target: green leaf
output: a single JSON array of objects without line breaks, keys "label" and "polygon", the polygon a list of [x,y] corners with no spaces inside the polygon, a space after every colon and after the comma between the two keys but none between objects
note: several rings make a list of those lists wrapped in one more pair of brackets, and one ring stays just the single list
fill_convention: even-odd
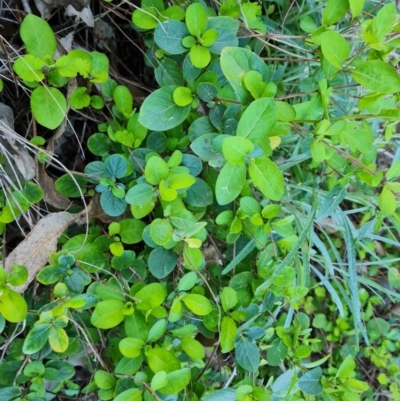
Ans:
[{"label": "green leaf", "polygon": [[110,177],[120,178],[124,177],[127,172],[128,166],[127,161],[122,155],[118,154],[114,154],[109,156],[108,156],[104,164],[104,170],[107,176]]},{"label": "green leaf", "polygon": [[389,3],[382,7],[378,12],[375,18],[373,18],[372,23],[368,26],[367,30],[372,32],[374,36],[379,42],[383,42],[385,35],[392,32],[393,28],[393,24],[395,23],[397,15],[396,6],[394,3]]},{"label": "green leaf", "polygon": [[147,351],[146,355],[150,369],[155,373],[162,371],[169,373],[179,370],[181,368],[181,364],[178,358],[172,353],[162,348],[154,348]]},{"label": "green leaf", "polygon": [[150,226],[150,233],[151,237],[155,244],[162,246],[166,244],[171,240],[172,236],[173,228],[170,222],[166,220],[162,219],[154,219]]},{"label": "green leaf", "polygon": [[159,65],[154,72],[156,81],[161,87],[168,86],[172,85],[183,86],[184,83],[182,71],[181,69],[175,61],[168,58],[165,58],[160,61]]},{"label": "green leaf", "polygon": [[85,194],[87,187],[87,180],[84,176],[78,175],[65,174],[59,178],[55,181],[55,186],[58,192],[67,197],[76,198],[81,197]]},{"label": "green leaf", "polygon": [[110,389],[114,387],[116,383],[116,378],[111,374],[105,371],[101,370],[96,370],[96,372],[94,376],[94,380],[96,384],[96,386],[100,388],[101,389]]},{"label": "green leaf", "polygon": [[190,105],[182,107],[176,105],[173,99],[173,94],[177,86],[166,86],[155,91],[146,98],[141,107],[139,117],[139,121],[144,127],[156,131],[163,131],[171,129],[177,126],[183,122],[189,114],[190,110]]},{"label": "green leaf", "polygon": [[355,81],[365,87],[365,88],[375,92],[388,94],[398,92],[400,91],[400,78],[396,70],[385,62],[380,60],[369,60],[367,61],[363,61],[358,64],[352,75]]},{"label": "green leaf", "polygon": [[100,204],[105,213],[113,217],[119,216],[123,214],[126,208],[126,203],[124,199],[122,199],[115,197],[111,191],[107,190],[107,191],[102,193],[100,199]]},{"label": "green leaf", "polygon": [[186,25],[191,35],[195,36],[195,37],[199,38],[201,34],[205,32],[207,25],[207,14],[205,9],[202,5],[198,3],[194,3],[189,6],[186,11],[185,19]]},{"label": "green leaf", "polygon": [[30,101],[30,105],[34,116],[38,123],[49,129],[54,129],[59,126],[66,116],[67,108],[67,104],[64,96],[57,88],[40,86],[33,90]]},{"label": "green leaf", "polygon": [[357,17],[361,12],[364,6],[365,2],[365,0],[349,0],[349,4],[350,8],[353,18]]},{"label": "green leaf", "polygon": [[167,325],[166,319],[162,319],[158,321],[151,327],[147,338],[147,342],[153,342],[157,341],[164,335]]},{"label": "green leaf", "polygon": [[316,368],[311,370],[306,373],[299,379],[298,384],[301,391],[308,395],[313,396],[318,396],[323,392],[323,388],[321,384],[322,370],[319,366]]},{"label": "green leaf", "polygon": [[251,141],[242,137],[238,136],[236,137],[229,137],[225,138],[222,142],[222,151],[225,159],[229,162],[233,164],[243,164],[245,156],[250,153],[254,150],[254,146]]},{"label": "green leaf", "polygon": [[196,67],[201,69],[204,68],[210,63],[211,59],[211,55],[209,49],[197,44],[190,48],[190,52],[189,54],[191,63]]},{"label": "green leaf", "polygon": [[208,184],[200,178],[196,178],[195,183],[187,190],[186,194],[185,203],[191,206],[198,207],[203,207],[211,205],[213,202],[213,194]]},{"label": "green leaf", "polygon": [[13,69],[22,80],[34,82],[39,82],[44,79],[44,75],[42,69],[45,64],[45,62],[40,58],[29,54],[24,56],[17,59],[13,65]]},{"label": "green leaf", "polygon": [[[264,61],[253,52],[247,49],[234,47],[229,47],[222,50],[220,60],[221,68],[225,76],[231,85],[237,97],[242,104],[245,104],[253,99],[252,96],[242,83],[246,73],[252,70],[258,71],[261,75],[264,82],[268,77],[268,70]],[[224,16],[231,21],[232,19]]]},{"label": "green leaf", "polygon": [[260,362],[260,357],[259,350],[254,341],[251,340],[245,337],[241,337],[239,341],[235,344],[235,351],[236,359],[240,366],[244,369],[249,372],[257,372]]},{"label": "green leaf", "polygon": [[233,288],[228,287],[224,287],[222,291],[221,298],[221,300],[222,306],[225,312],[235,307],[238,302],[238,298],[237,293]]},{"label": "green leaf", "polygon": [[288,352],[288,349],[280,338],[277,338],[272,342],[271,347],[267,349],[267,360],[269,365],[274,366],[278,366],[282,363],[286,356]]},{"label": "green leaf", "polygon": [[136,304],[136,308],[140,310],[150,310],[155,308],[161,305],[164,301],[167,295],[166,287],[158,283],[152,283],[147,285],[140,290],[135,294],[135,298],[138,302]]},{"label": "green leaf", "polygon": [[212,307],[211,303],[205,296],[197,294],[186,294],[182,299],[187,308],[195,314],[199,316],[204,316],[210,313],[212,309]]},{"label": "green leaf", "polygon": [[182,46],[182,40],[190,34],[185,24],[181,22],[173,20],[169,20],[159,24],[158,24],[154,32],[154,40],[157,45],[162,49],[167,52],[171,54],[182,54],[188,50]]},{"label": "green leaf", "polygon": [[243,164],[232,164],[227,162],[219,173],[217,181],[215,185],[215,193],[218,204],[225,205],[231,202],[237,198],[242,191],[244,185],[246,181],[246,166]]},{"label": "green leaf", "polygon": [[270,199],[277,201],[281,200],[284,193],[284,181],[283,176],[277,165],[266,157],[260,157],[250,161],[249,169],[249,173],[252,180],[255,186],[262,192],[264,196]]},{"label": "green leaf", "polygon": [[320,37],[321,49],[322,53],[329,63],[333,65],[333,66],[341,71],[343,62],[350,56],[350,47],[346,40],[337,32],[328,31],[323,33]]},{"label": "green leaf", "polygon": [[395,179],[399,177],[400,177],[400,159],[393,163],[386,173],[386,179],[389,180]]},{"label": "green leaf", "polygon": [[273,284],[280,287],[287,287],[293,284],[296,278],[296,273],[295,271],[292,267],[288,266],[283,267],[280,271],[275,277]]},{"label": "green leaf", "polygon": [[150,252],[148,262],[149,269],[151,274],[155,277],[160,280],[168,276],[174,269],[176,267],[178,256],[176,253],[171,250],[168,250],[161,247],[157,247]]},{"label": "green leaf", "polygon": [[132,388],[124,391],[116,396],[113,401],[142,401],[142,391],[136,388]]},{"label": "green leaf", "polygon": [[221,350],[222,353],[228,353],[234,349],[234,341],[236,336],[237,330],[236,324],[234,320],[230,317],[224,316],[222,320],[220,336]]},{"label": "green leaf", "polygon": [[52,57],[54,55],[56,48],[56,38],[49,24],[41,18],[36,16],[33,14],[28,14],[23,21],[20,28],[20,35],[28,53],[43,59],[47,55]]},{"label": "green leaf", "polygon": [[173,95],[173,99],[175,104],[181,107],[184,107],[191,104],[193,99],[191,90],[189,88],[185,87],[178,87],[174,90]]},{"label": "green leaf", "polygon": [[166,179],[169,173],[169,169],[167,164],[164,160],[157,156],[153,156],[147,161],[145,169],[145,173],[144,175],[148,183],[152,185],[158,185],[162,179]]},{"label": "green leaf", "polygon": [[81,109],[89,106],[90,104],[91,99],[86,87],[78,87],[72,94],[69,100],[70,104],[71,107],[75,109]]},{"label": "green leaf", "polygon": [[11,387],[4,387],[0,389],[0,399],[5,400],[12,400],[20,396],[21,394],[21,390],[19,387],[13,386],[9,386]]},{"label": "green leaf", "polygon": [[247,243],[240,251],[235,257],[225,268],[222,272],[223,275],[228,273],[236,267],[245,258],[250,254],[250,252],[254,250],[255,246],[255,241],[252,237]]},{"label": "green leaf", "polygon": [[39,351],[43,348],[47,341],[49,336],[51,326],[48,324],[39,324],[30,331],[26,337],[23,345],[22,350],[25,354],[30,355],[35,353]]},{"label": "green leaf", "polygon": [[142,206],[149,203],[151,201],[157,196],[153,187],[147,184],[143,183],[144,184],[138,184],[132,187],[127,193],[125,199],[127,203],[133,205],[138,206]]},{"label": "green leaf", "polygon": [[147,30],[156,28],[158,24],[157,15],[157,11],[153,8],[147,7],[143,7],[143,8],[135,10],[132,15],[132,22],[138,27],[142,29]]},{"label": "green leaf", "polygon": [[397,207],[397,203],[396,198],[392,191],[390,191],[388,187],[385,185],[379,197],[379,207],[381,210],[384,216],[389,216],[395,213]]},{"label": "green leaf", "polygon": [[107,81],[108,77],[109,66],[109,62],[108,57],[103,53],[94,51],[90,53],[92,59],[90,75],[91,77],[90,81],[93,83],[103,83]]},{"label": "green leaf", "polygon": [[135,310],[133,314],[126,317],[124,323],[125,331],[127,336],[141,339],[144,341],[146,341],[149,331],[149,329],[143,314]]},{"label": "green leaf", "polygon": [[69,343],[69,339],[67,335],[67,334],[63,328],[55,326],[54,326],[50,328],[49,337],[49,344],[53,351],[61,353],[67,350]]},{"label": "green leaf", "polygon": [[188,291],[193,288],[197,281],[197,274],[194,272],[189,272],[184,275],[179,281],[177,288],[178,291]]},{"label": "green leaf", "polygon": [[132,113],[133,109],[133,99],[131,94],[129,90],[126,86],[119,85],[114,89],[113,94],[113,98],[118,109],[127,117]]},{"label": "green leaf", "polygon": [[237,136],[246,138],[254,144],[259,144],[263,141],[265,141],[268,135],[276,124],[278,112],[275,104],[273,100],[269,98],[262,98],[253,101],[240,118],[237,130]]},{"label": "green leaf", "polygon": [[122,339],[119,344],[119,349],[123,356],[129,358],[133,358],[138,357],[141,353],[142,348],[144,347],[146,343],[141,339],[129,337],[125,337],[127,338]]},{"label": "green leaf", "polygon": [[121,241],[125,244],[129,244],[129,245],[138,243],[142,241],[142,236],[144,229],[146,225],[144,221],[133,219],[124,219],[119,222],[120,226],[120,230],[119,234],[121,238]]},{"label": "green leaf", "polygon": [[208,82],[203,82],[198,85],[197,89],[197,93],[200,99],[206,102],[208,102],[212,101],[215,97],[217,95],[218,91],[217,87],[213,84]]},{"label": "green leaf", "polygon": [[355,362],[352,356],[348,355],[342,362],[339,367],[336,374],[335,378],[338,378],[343,382],[352,375],[353,372],[355,368]]},{"label": "green leaf", "polygon": [[168,394],[173,395],[181,393],[184,389],[190,382],[191,376],[191,372],[190,368],[184,368],[167,374],[166,378],[167,384],[166,386],[159,389],[158,391],[163,394]]},{"label": "green leaf", "polygon": [[93,325],[94,326],[101,329],[109,329],[115,327],[121,323],[124,319],[125,315],[123,313],[124,303],[119,300],[105,300],[97,304],[93,313],[90,320]]},{"label": "green leaf", "polygon": [[11,269],[12,271],[7,274],[7,282],[13,286],[19,286],[25,283],[28,278],[28,269],[22,265],[14,264]]},{"label": "green leaf", "polygon": [[165,387],[167,384],[168,383],[166,379],[167,375],[168,374],[164,371],[159,371],[161,372],[157,372],[153,377],[151,381],[151,389],[154,391],[156,391],[163,387]]},{"label": "green leaf", "polygon": [[198,341],[194,339],[189,337],[184,337],[186,338],[182,338],[181,342],[182,348],[189,357],[193,359],[203,359],[205,356],[205,350],[203,345]]},{"label": "green leaf", "polygon": [[0,297],[0,312],[6,320],[12,323],[15,323],[23,321],[26,318],[28,309],[27,304],[23,296],[13,290],[10,289],[5,292],[1,291],[2,295]]},{"label": "green leaf", "polygon": [[326,25],[330,25],[334,24],[344,17],[346,13],[349,8],[349,4],[348,0],[328,0],[327,5],[323,13],[323,23]]}]

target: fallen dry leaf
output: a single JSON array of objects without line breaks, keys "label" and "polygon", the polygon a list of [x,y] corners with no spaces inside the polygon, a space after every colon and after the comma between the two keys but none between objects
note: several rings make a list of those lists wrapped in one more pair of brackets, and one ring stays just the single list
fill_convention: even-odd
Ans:
[{"label": "fallen dry leaf", "polygon": [[43,165],[38,163],[36,176],[40,186],[43,190],[44,194],[44,201],[54,207],[58,209],[67,209],[71,205],[71,201],[66,197],[62,195],[55,189],[55,185],[53,180],[48,176],[45,170]]},{"label": "fallen dry leaf", "polygon": [[87,215],[86,210],[78,214],[72,214],[67,212],[53,213],[39,220],[27,237],[6,257],[4,269],[9,272],[13,265],[17,264],[25,266],[28,270],[28,279],[25,284],[15,288],[19,293],[23,292],[34,278],[39,270],[46,265],[51,252],[57,251],[57,240],[68,226],[74,223],[81,224],[85,223]]}]

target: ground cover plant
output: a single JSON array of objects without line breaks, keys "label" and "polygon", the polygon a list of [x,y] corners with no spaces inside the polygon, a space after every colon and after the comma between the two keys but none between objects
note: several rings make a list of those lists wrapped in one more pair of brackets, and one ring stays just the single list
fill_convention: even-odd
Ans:
[{"label": "ground cover plant", "polygon": [[125,2],[58,2],[51,5],[40,0],[12,5],[3,0],[0,23],[12,25],[0,35],[1,82],[0,107],[0,226],[2,253],[0,272],[0,401],[82,400],[129,401],[172,400],[237,401],[302,400],[400,400],[400,297],[399,244],[400,154],[398,133],[400,78],[398,74],[400,28],[397,5],[390,1],[338,0],[278,0],[267,2],[226,0],[221,2],[144,0],[136,4]]}]

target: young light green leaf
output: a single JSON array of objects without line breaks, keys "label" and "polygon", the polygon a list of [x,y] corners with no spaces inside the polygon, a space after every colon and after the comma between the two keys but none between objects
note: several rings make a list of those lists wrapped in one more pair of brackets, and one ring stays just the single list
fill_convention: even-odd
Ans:
[{"label": "young light green leaf", "polygon": [[364,6],[365,2],[365,0],[349,0],[349,4],[350,8],[353,18],[357,17],[361,12]]},{"label": "young light green leaf", "polygon": [[222,291],[221,298],[221,300],[222,306],[225,312],[235,307],[238,302],[238,298],[236,290],[230,287],[224,287]]},{"label": "young light green leaf", "polygon": [[390,191],[388,187],[386,186],[385,185],[379,197],[379,206],[384,216],[389,216],[395,213],[397,205],[396,197],[395,196],[392,191]]},{"label": "young light green leaf", "polygon": [[135,299],[138,301],[135,305],[137,309],[142,310],[150,310],[155,308],[161,305],[164,301],[167,295],[166,287],[159,283],[152,283],[147,285],[140,290],[135,294]]},{"label": "young light green leaf", "polygon": [[353,357],[349,354],[342,362],[339,367],[338,369],[335,377],[340,379],[342,383],[343,382],[352,375],[353,372],[355,368],[355,363]]},{"label": "young light green leaf", "polygon": [[169,173],[169,169],[167,163],[161,158],[157,156],[153,156],[147,161],[145,169],[145,173],[144,175],[148,183],[152,185],[158,185],[161,180],[166,179]]},{"label": "young light green leaf", "polygon": [[111,374],[105,371],[101,370],[97,370],[94,376],[94,380],[97,386],[101,389],[110,389],[114,387],[116,383],[116,378]]},{"label": "young light green leaf", "polygon": [[328,31],[323,33],[320,37],[321,46],[321,50],[324,56],[328,61],[332,65],[340,70],[342,69],[342,65],[345,60],[349,57],[350,53],[350,47],[346,40],[345,40],[343,36],[336,32]]},{"label": "young light green leaf", "polygon": [[56,49],[56,38],[49,24],[43,19],[32,14],[27,14],[23,21],[20,28],[20,35],[28,53],[43,59],[47,55],[52,57]]},{"label": "young light green leaf", "polygon": [[231,136],[233,137],[228,137],[223,140],[222,145],[222,151],[224,155],[225,160],[233,164],[241,164],[244,162],[244,158],[247,154],[252,152],[254,148],[253,143],[249,140],[245,138],[238,136]]},{"label": "young light green leaf", "polygon": [[123,321],[125,316],[123,313],[124,303],[119,300],[107,300],[98,303],[92,315],[90,320],[93,325],[94,326],[101,329],[109,329],[115,327]]},{"label": "young light green leaf", "polygon": [[167,384],[166,386],[159,389],[160,393],[169,395],[173,395],[181,393],[184,389],[190,382],[191,376],[191,372],[190,368],[184,368],[167,374],[166,378]]},{"label": "young light green leaf", "polygon": [[394,162],[386,173],[386,179],[389,180],[395,179],[399,177],[400,177],[400,159]]},{"label": "young light green leaf", "polygon": [[283,176],[278,167],[274,162],[265,157],[260,157],[250,161],[249,169],[249,173],[252,180],[255,186],[262,192],[264,196],[270,199],[277,201],[281,199],[283,195],[284,191],[284,181]]},{"label": "young light green leaf", "polygon": [[211,56],[210,51],[206,48],[200,45],[196,44],[190,48],[190,52],[189,55],[191,63],[196,67],[201,69],[206,67],[209,64],[211,60]]},{"label": "young light green leaf", "polygon": [[367,61],[363,61],[358,64],[352,75],[355,81],[365,87],[365,88],[375,92],[388,94],[398,92],[400,91],[400,78],[396,70],[385,62],[380,60],[369,60]]},{"label": "young light green leaf", "polygon": [[27,304],[23,296],[13,290],[9,289],[9,290],[5,292],[1,291],[2,295],[0,297],[0,314],[8,321],[12,323],[17,323],[23,321],[26,317],[28,309]]},{"label": "young light green leaf", "polygon": [[239,122],[237,130],[237,136],[246,138],[255,144],[259,144],[261,140],[265,140],[273,128],[277,120],[277,109],[273,100],[269,98],[261,98],[252,102],[242,115]]},{"label": "young light green leaf", "polygon": [[63,94],[56,88],[50,87],[39,86],[32,91],[30,103],[33,114],[38,123],[49,129],[54,129],[58,127],[66,116],[67,108],[66,100]]},{"label": "young light green leaf", "polygon": [[234,320],[230,317],[226,316],[224,316],[223,320],[222,318],[220,337],[221,347],[221,351],[222,353],[226,353],[232,351],[234,348],[234,341],[236,336],[237,330],[236,324]]},{"label": "young light green leaf", "polygon": [[13,65],[13,69],[17,74],[20,78],[26,81],[36,82],[40,82],[44,77],[44,73],[43,75],[42,69],[45,64],[45,62],[40,58],[29,54],[24,56],[17,59]]},{"label": "young light green leaf", "polygon": [[349,7],[349,3],[348,0],[328,0],[327,5],[323,13],[323,23],[326,25],[330,25],[334,24],[344,17]]},{"label": "young light green leaf", "polygon": [[166,373],[170,373],[179,369],[180,369],[181,365],[180,361],[174,354],[163,348],[157,347],[146,351],[146,355],[150,369],[155,373],[157,373],[161,371],[165,371]]},{"label": "young light green leaf", "polygon": [[191,35],[195,36],[195,37],[199,38],[201,34],[205,32],[207,25],[207,14],[205,9],[202,5],[198,3],[194,3],[189,6],[186,11],[185,19],[186,25]]},{"label": "young light green leaf", "polygon": [[204,316],[210,313],[212,309],[212,307],[211,303],[205,296],[197,294],[186,294],[182,299],[182,300],[189,310],[193,312],[195,314],[199,316]]},{"label": "young light green leaf", "polygon": [[129,337],[126,337],[121,340],[119,344],[119,349],[123,356],[129,358],[134,358],[138,357],[141,353],[142,348],[144,347],[145,343],[142,339]]},{"label": "young light green leaf", "polygon": [[49,337],[49,344],[53,351],[61,353],[65,351],[68,347],[69,343],[69,339],[67,334],[63,328],[55,326],[54,326],[50,328]]}]

